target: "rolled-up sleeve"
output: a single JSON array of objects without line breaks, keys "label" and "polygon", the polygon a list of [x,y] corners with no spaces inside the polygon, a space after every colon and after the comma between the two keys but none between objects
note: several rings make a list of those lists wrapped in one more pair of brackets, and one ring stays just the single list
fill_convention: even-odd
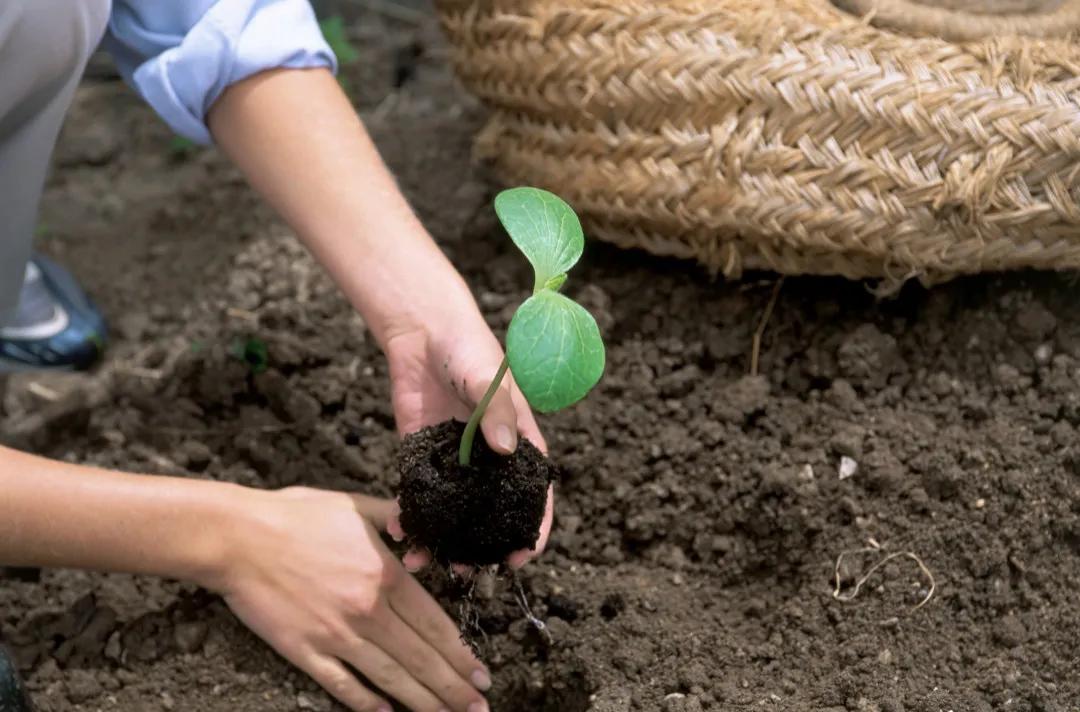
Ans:
[{"label": "rolled-up sleeve", "polygon": [[228,86],[264,70],[276,68],[337,68],[334,54],[325,41],[308,0],[188,0],[172,2],[157,0],[115,0],[105,43],[125,78],[177,133],[204,145],[212,140],[204,119],[210,107]]}]

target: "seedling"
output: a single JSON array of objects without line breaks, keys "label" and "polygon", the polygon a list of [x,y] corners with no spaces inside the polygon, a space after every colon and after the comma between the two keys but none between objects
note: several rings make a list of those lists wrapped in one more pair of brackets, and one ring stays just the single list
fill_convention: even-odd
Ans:
[{"label": "seedling", "polygon": [[460,441],[459,465],[469,466],[476,431],[485,412],[507,371],[511,372],[521,392],[536,411],[546,413],[563,409],[582,399],[599,381],[605,367],[605,350],[596,321],[586,309],[558,291],[567,280],[567,271],[577,263],[583,251],[584,237],[580,221],[568,204],[552,193],[535,188],[523,187],[504,191],[495,198],[495,210],[501,222],[515,244],[532,265],[534,272],[533,294],[521,304],[513,316],[506,335],[506,355],[491,383],[469,419]]},{"label": "seedling", "polygon": [[198,150],[198,145],[190,139],[182,136],[173,136],[170,141],[169,146],[169,153],[170,157],[176,160],[182,160],[188,158]]},{"label": "seedling", "polygon": [[267,345],[262,339],[255,337],[250,337],[245,339],[234,341],[229,351],[233,357],[245,362],[253,374],[260,374],[267,370],[269,363],[269,353]]}]

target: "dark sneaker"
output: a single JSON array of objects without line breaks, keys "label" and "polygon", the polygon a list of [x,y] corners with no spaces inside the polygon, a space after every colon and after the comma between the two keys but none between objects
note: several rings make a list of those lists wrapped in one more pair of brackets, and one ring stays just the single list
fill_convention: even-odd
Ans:
[{"label": "dark sneaker", "polygon": [[46,258],[34,256],[28,265],[17,309],[13,321],[0,327],[0,373],[35,370],[86,370],[98,361],[103,351],[106,332],[103,317],[79,286],[68,271]]},{"label": "dark sneaker", "polygon": [[0,712],[32,712],[32,706],[18,675],[13,662],[2,647],[0,647]]}]

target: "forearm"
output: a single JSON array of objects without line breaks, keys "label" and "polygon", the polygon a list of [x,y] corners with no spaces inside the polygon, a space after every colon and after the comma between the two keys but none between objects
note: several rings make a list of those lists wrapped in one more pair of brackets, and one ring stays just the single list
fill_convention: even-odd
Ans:
[{"label": "forearm", "polygon": [[121,473],[54,461],[0,447],[0,565],[76,568],[168,576],[210,585],[220,562],[225,558],[226,529],[230,524],[241,488],[214,482]]},{"label": "forearm", "polygon": [[356,113],[329,72],[322,70],[281,70],[258,75],[230,87],[211,109],[208,121],[216,141],[290,225],[329,272],[364,317],[381,344],[399,327],[399,323],[423,315],[427,319],[444,312],[448,318],[461,314],[460,304],[471,299],[468,289],[419,222],[385,166]]}]

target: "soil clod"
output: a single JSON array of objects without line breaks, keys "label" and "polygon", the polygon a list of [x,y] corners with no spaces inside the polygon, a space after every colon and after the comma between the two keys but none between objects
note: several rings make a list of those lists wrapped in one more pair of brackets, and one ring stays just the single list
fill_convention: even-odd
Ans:
[{"label": "soil clod", "polygon": [[483,566],[502,562],[511,552],[534,547],[543,518],[548,486],[555,476],[555,468],[534,445],[522,437],[516,452],[509,456],[498,455],[479,437],[475,440],[472,464],[462,467],[457,460],[459,442],[464,426],[456,421],[448,421],[406,437],[399,456],[401,524],[412,545],[427,548],[440,562]]}]

